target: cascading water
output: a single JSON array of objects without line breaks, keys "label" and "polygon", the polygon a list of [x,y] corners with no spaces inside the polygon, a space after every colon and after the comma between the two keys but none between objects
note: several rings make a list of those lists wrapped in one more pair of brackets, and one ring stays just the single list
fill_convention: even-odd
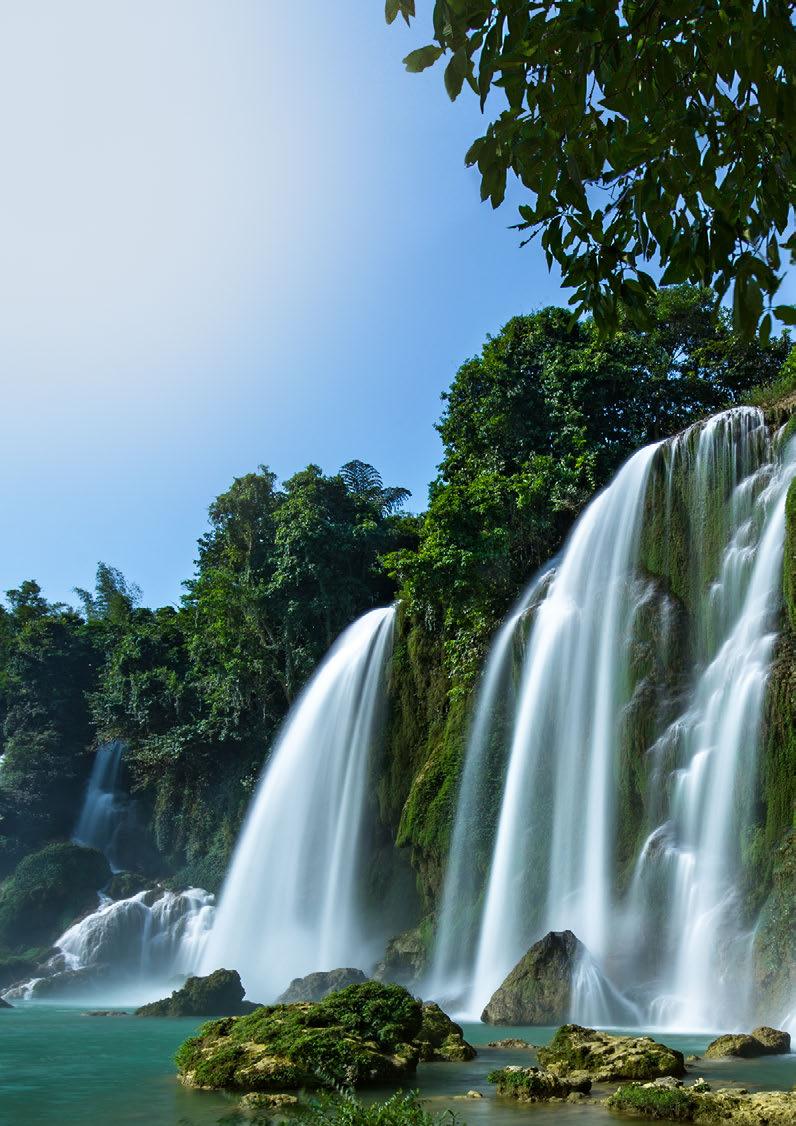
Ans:
[{"label": "cascading water", "polygon": [[73,842],[84,846],[95,848],[104,853],[112,870],[116,873],[124,868],[118,861],[115,839],[116,832],[129,815],[129,798],[120,788],[120,773],[122,765],[123,744],[113,740],[97,750],[80,815],[73,836]]},{"label": "cascading water", "polygon": [[43,967],[43,975],[6,992],[8,999],[87,998],[100,995],[104,1002],[136,1004],[168,994],[194,968],[214,914],[214,897],[201,889],[189,889],[180,893],[155,889],[141,892],[128,899],[113,901],[104,898],[97,910],[71,926],[55,943],[56,952]]},{"label": "cascading water", "polygon": [[360,894],[371,753],[378,736],[386,664],[392,645],[394,608],[370,611],[349,627],[337,641],[292,710],[274,748],[244,825],[222,893],[216,919],[201,960],[202,972],[210,972],[222,966],[239,970],[249,995],[263,1001],[273,1000],[295,976],[343,965],[370,966],[386,939],[377,923],[370,927],[364,917]]},{"label": "cascading water", "polygon": [[[436,995],[450,994],[466,975],[471,983],[463,1008],[475,1015],[530,943],[549,930],[573,929],[596,960],[574,974],[572,1018],[599,1023],[628,1019],[628,1005],[601,970],[632,994],[637,1018],[693,1029],[740,1021],[744,1003],[738,986],[751,938],[738,922],[737,885],[741,839],[749,819],[757,767],[755,748],[779,602],[785,493],[796,471],[796,441],[784,450],[772,441],[760,411],[738,407],[631,457],[610,486],[584,511],[537,609],[515,612],[498,635],[481,692],[467,757],[438,932],[433,979]],[[518,677],[502,799],[473,957],[463,974],[462,953],[475,936],[461,936],[456,904],[470,836],[479,832],[478,796],[489,786],[487,746],[501,689],[495,668],[503,668],[519,634],[526,640]]]}]

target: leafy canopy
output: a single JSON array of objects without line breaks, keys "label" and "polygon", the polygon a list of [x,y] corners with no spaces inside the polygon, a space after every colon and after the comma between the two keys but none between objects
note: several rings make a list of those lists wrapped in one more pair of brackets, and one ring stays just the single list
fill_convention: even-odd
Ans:
[{"label": "leafy canopy", "polygon": [[[657,286],[645,265],[663,266],[662,284],[689,282],[713,287],[720,299],[732,291],[735,328],[748,338],[757,330],[765,343],[772,329],[771,307],[782,279],[781,249],[795,259],[794,187],[796,37],[789,0],[566,0],[562,3],[519,0],[436,0],[433,9],[433,42],[410,53],[405,60],[408,71],[420,72],[445,56],[444,82],[451,100],[468,84],[479,97],[483,111],[492,88],[499,87],[507,104],[470,148],[465,161],[481,173],[481,196],[496,208],[504,200],[508,174],[512,172],[531,196],[520,208],[519,229],[539,237],[550,267],[557,262],[576,314],[589,310],[601,331],[617,329],[622,306],[642,325],[648,324],[647,297]],[[386,0],[386,20],[415,17],[415,0]],[[796,323],[796,307],[778,304],[772,311],[786,324]]]}]

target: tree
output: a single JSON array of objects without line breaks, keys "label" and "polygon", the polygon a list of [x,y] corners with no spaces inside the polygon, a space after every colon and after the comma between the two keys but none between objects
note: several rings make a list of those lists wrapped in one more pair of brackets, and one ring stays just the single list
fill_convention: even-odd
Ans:
[{"label": "tree", "polygon": [[[748,338],[758,329],[764,344],[772,331],[771,311],[786,324],[796,323],[796,306],[771,304],[782,280],[781,249],[796,261],[796,232],[794,228],[796,121],[796,37],[790,0],[566,0],[434,0],[433,42],[410,53],[405,60],[408,71],[421,71],[445,56],[444,86],[453,100],[466,84],[478,95],[483,110],[492,89],[499,88],[506,104],[471,147],[465,161],[481,173],[481,196],[496,208],[504,199],[509,172],[515,176],[531,196],[521,207],[519,229],[539,237],[549,265],[559,264],[565,286],[573,288],[574,315],[589,311],[600,329],[616,331],[622,306],[641,326],[650,323],[647,299],[657,285],[644,266],[660,262],[663,282],[711,285],[720,299],[732,290],[735,328]],[[415,0],[386,0],[388,23],[401,14],[408,24],[415,15]]]}]

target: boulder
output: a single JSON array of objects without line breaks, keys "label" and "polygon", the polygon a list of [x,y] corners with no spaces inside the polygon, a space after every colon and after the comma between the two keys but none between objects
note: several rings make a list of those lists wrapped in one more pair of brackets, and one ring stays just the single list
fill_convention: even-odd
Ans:
[{"label": "boulder", "polygon": [[288,987],[277,1000],[276,1004],[290,1004],[298,1002],[318,1002],[330,993],[354,984],[360,984],[368,980],[363,971],[353,968],[339,968],[329,971],[312,973],[304,977],[293,979]]},{"label": "boulder", "polygon": [[386,948],[385,957],[374,967],[373,976],[374,980],[391,982],[414,988],[426,969],[428,954],[426,939],[420,927],[416,927],[401,934],[390,940]]},{"label": "boulder", "polygon": [[300,1089],[332,1086],[359,1087],[367,1085],[400,1083],[414,1073],[421,1053],[416,1041],[424,1018],[421,1003],[400,986],[370,981],[332,993],[319,1002],[264,1007],[246,1016],[225,1018],[207,1023],[180,1047],[176,1057],[180,1080],[189,1087],[247,1092],[288,1092]]},{"label": "boulder", "polygon": [[591,1091],[591,1080],[585,1075],[565,1077],[534,1067],[509,1066],[491,1072],[487,1077],[488,1081],[495,1084],[499,1096],[509,1097],[521,1101],[535,1102],[548,1101],[552,1099],[565,1099],[573,1094],[586,1095]]},{"label": "boulder", "polygon": [[589,957],[587,950],[570,930],[560,932],[550,932],[532,946],[511,971],[486,1005],[481,1017],[484,1022],[497,1025],[547,1025],[564,1023],[570,1013],[573,974],[581,960]]},{"label": "boulder", "polygon": [[426,1061],[462,1062],[474,1059],[477,1053],[474,1047],[464,1040],[462,1028],[448,1017],[436,1002],[424,1003],[422,1009],[422,1024],[415,1041],[420,1048],[420,1059]]},{"label": "boulder", "polygon": [[658,1083],[633,1083],[619,1087],[608,1099],[606,1105],[611,1109],[649,1120],[671,1120],[691,1122],[704,1125],[734,1123],[738,1126],[791,1126],[796,1120],[796,1092],[779,1091],[750,1093],[746,1091],[724,1088],[712,1093],[708,1084],[697,1082],[692,1087],[665,1087]]},{"label": "boulder", "polygon": [[752,1031],[751,1036],[763,1046],[766,1054],[788,1054],[791,1049],[791,1038],[788,1032],[761,1025]]},{"label": "boulder", "polygon": [[530,1050],[534,1047],[528,1041],[518,1038],[507,1038],[493,1041],[487,1044],[487,1048],[510,1049],[521,1049]]},{"label": "boulder", "polygon": [[9,1010],[14,1007],[7,1002],[0,996],[0,1010]]},{"label": "boulder", "polygon": [[704,1054],[707,1059],[737,1058],[754,1058],[767,1053],[765,1047],[752,1036],[747,1034],[727,1034],[719,1037],[712,1041],[707,1047]]},{"label": "boulder", "polygon": [[205,977],[189,977],[181,988],[172,992],[171,997],[142,1006],[135,1011],[136,1016],[148,1017],[165,1016],[174,1017],[197,1016],[238,1016],[254,1012],[259,1006],[243,999],[245,991],[237,971],[220,969]]},{"label": "boulder", "polygon": [[561,1076],[568,1076],[574,1073],[586,1073],[593,1082],[611,1082],[625,1079],[648,1080],[666,1076],[683,1077],[686,1072],[683,1054],[646,1036],[635,1037],[614,1035],[572,1024],[559,1027],[549,1046],[538,1049],[538,1059],[545,1068]]}]

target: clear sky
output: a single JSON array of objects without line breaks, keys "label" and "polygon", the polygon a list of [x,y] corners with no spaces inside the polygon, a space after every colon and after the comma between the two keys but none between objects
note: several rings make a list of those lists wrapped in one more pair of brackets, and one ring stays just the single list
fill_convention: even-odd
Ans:
[{"label": "clear sky", "polygon": [[209,502],[236,477],[266,462],[283,478],[313,460],[329,473],[356,456],[378,466],[386,482],[411,488],[413,509],[422,509],[441,449],[433,424],[440,414],[439,396],[460,364],[512,315],[562,299],[537,248],[520,250],[511,206],[495,213],[479,201],[477,177],[463,166],[463,154],[481,126],[477,103],[467,96],[451,107],[437,72],[408,76],[400,61],[423,33],[384,25],[381,0],[306,0],[300,5],[277,0],[29,0],[0,6],[0,135],[3,139],[0,220],[0,336],[4,377],[0,450],[0,591],[35,576],[49,598],[71,600],[73,586],[90,586],[98,559],[120,568],[152,605],[175,601],[192,566]]}]

